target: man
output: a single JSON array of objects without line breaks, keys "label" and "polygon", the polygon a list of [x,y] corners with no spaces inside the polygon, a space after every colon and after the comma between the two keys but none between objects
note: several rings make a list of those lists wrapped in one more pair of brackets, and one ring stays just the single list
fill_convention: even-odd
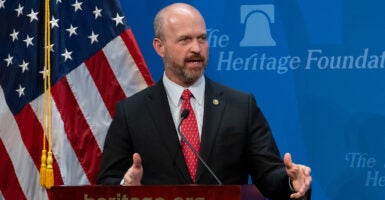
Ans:
[{"label": "man", "polygon": [[[267,122],[259,109],[253,96],[227,87],[212,81],[203,75],[208,61],[208,42],[206,36],[206,26],[202,15],[193,7],[187,4],[177,3],[168,6],[160,11],[156,16],[154,22],[155,38],[153,42],[154,48],[163,61],[165,69],[163,77],[157,84],[142,91],[118,103],[115,116],[110,126],[105,142],[100,173],[98,179],[98,184],[114,184],[129,185],[152,184],[218,184],[218,180],[225,184],[247,184],[249,175],[262,194],[271,199],[286,199],[303,197],[311,186],[310,168],[292,163],[290,154],[286,154],[283,162],[281,158]],[[195,149],[212,170],[219,180],[201,163],[191,149]],[[187,145],[189,140],[192,148]],[[187,114],[182,110],[189,110]],[[178,130],[183,136],[178,135]]]}]

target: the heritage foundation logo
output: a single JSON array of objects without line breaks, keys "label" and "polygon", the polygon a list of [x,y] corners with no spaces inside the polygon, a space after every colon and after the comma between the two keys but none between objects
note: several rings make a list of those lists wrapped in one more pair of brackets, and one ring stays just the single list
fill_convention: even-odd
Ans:
[{"label": "the heritage foundation logo", "polygon": [[274,5],[240,5],[240,21],[242,25],[243,23],[245,28],[244,33],[243,39],[239,42],[241,47],[254,46],[276,46],[276,41],[272,38],[270,26],[275,22]]},{"label": "the heritage foundation logo", "polygon": [[[265,52],[265,48],[275,48],[279,46],[279,38],[274,38],[274,33],[272,28],[277,20],[275,16],[274,4],[262,4],[260,5],[240,5],[240,24],[244,25],[244,31],[240,33],[236,32],[227,33],[220,29],[216,28],[207,28],[208,41],[211,48],[215,49],[215,54],[217,54],[217,71],[270,71],[279,74],[285,74],[290,71],[303,70],[325,70],[329,71],[342,70],[372,70],[385,69],[385,51],[381,50],[372,50],[369,48],[358,50],[353,54],[345,55],[334,55],[320,48],[308,49],[301,53],[302,56],[289,54],[280,55],[270,52]],[[242,39],[236,41],[231,37],[237,34],[243,34]]]}]

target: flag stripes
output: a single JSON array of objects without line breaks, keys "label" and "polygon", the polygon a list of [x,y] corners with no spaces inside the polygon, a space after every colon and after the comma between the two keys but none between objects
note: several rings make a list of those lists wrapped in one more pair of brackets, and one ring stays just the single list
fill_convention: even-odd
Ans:
[{"label": "flag stripes", "polygon": [[[6,199],[26,199],[23,192],[21,187],[18,181],[17,182],[17,177],[10,158],[6,148],[3,143],[1,139],[0,141],[0,157],[2,168],[8,169],[6,170],[8,171],[2,170],[0,170],[0,191],[2,192],[2,196]],[[0,194],[0,200],[1,198],[1,192]]]},{"label": "flag stripes", "polygon": [[[116,78],[125,92],[126,96],[131,96],[131,95],[148,86],[153,84],[153,81],[145,64],[143,57],[141,57],[139,53],[134,52],[139,50],[133,36],[131,29],[127,29],[126,31],[106,45],[103,49],[103,51],[106,56],[111,68],[114,73]],[[131,68],[121,66],[137,66]],[[132,45],[133,47],[127,45]],[[116,50],[119,49],[119,51]]]},{"label": "flag stripes", "polygon": [[[48,198],[46,190],[39,185],[39,171],[32,158],[28,149],[25,145],[18,125],[10,110],[6,107],[5,98],[3,90],[0,87],[0,130],[1,146],[0,155],[1,159],[0,176],[1,181],[0,186],[3,196],[7,199],[46,199]],[[24,120],[25,122],[31,119],[29,117],[24,119],[17,119],[20,121]]]},{"label": "flag stripes", "polygon": [[[15,120],[18,125],[19,129],[23,142],[31,157],[38,171],[40,167],[41,155],[41,150],[43,146],[42,136],[43,134],[43,129],[41,124],[38,119],[36,114],[31,105],[26,105],[21,112],[17,115],[15,115]],[[63,183],[59,172],[55,176],[55,181],[58,185]],[[60,172],[58,167],[55,161],[55,157],[53,157],[53,167],[54,171]],[[25,124],[25,120],[29,120],[29,123]],[[40,140],[36,140],[37,138],[41,138]],[[46,143],[47,145],[47,139],[45,139]]]},{"label": "flag stripes", "polygon": [[103,149],[102,144],[104,144],[105,134],[107,131],[109,124],[108,124],[112,119],[106,106],[100,106],[105,104],[95,83],[88,70],[84,63],[67,75],[67,80],[70,87],[89,126],[98,144],[100,149]]},{"label": "flag stripes", "polygon": [[[43,133],[43,129],[30,105],[26,105],[19,114],[15,115],[15,120],[18,125],[21,137],[25,146],[29,153],[37,169],[41,168],[40,167],[40,159],[41,151],[43,144],[43,143],[42,139],[40,140],[36,140],[37,138],[42,137]],[[26,124],[24,120],[28,119],[29,123]]]},{"label": "flag stripes", "polygon": [[[52,145],[52,149],[54,156],[54,167],[55,185],[78,185],[89,184],[89,183],[82,168],[74,151],[71,146],[64,128],[64,123],[61,116],[57,109],[56,103],[52,100],[52,128],[53,132],[52,137],[53,142]],[[32,107],[36,114],[38,114],[40,123],[43,123],[42,116],[43,95],[38,98],[30,103]],[[58,171],[55,167],[56,165],[60,167]],[[61,175],[60,178],[56,176]]]},{"label": "flag stripes", "polygon": [[101,150],[98,145],[80,109],[78,103],[75,98],[70,88],[66,78],[62,78],[61,80],[52,87],[52,94],[53,98],[65,124],[64,128],[70,143],[75,152],[86,175],[91,184],[94,184],[97,176],[101,154]]},{"label": "flag stripes", "polygon": [[[115,104],[116,101],[125,97],[123,90],[120,86],[118,81],[116,79],[112,70],[109,66],[107,59],[102,50],[98,52],[98,53],[86,61],[85,63],[96,85],[105,105],[111,116],[114,116]],[[97,63],[99,67],[97,69],[94,67]],[[108,83],[109,87],[106,87],[106,83]]]},{"label": "flag stripes", "polygon": [[129,51],[129,54],[127,55],[131,55],[139,70],[147,85],[152,85],[153,83],[153,81],[149,72],[147,69],[144,58],[143,57],[140,52],[141,52],[138,45],[137,44],[134,36],[131,29],[127,29],[125,32],[125,34],[122,34],[120,35],[124,42],[126,47]]}]

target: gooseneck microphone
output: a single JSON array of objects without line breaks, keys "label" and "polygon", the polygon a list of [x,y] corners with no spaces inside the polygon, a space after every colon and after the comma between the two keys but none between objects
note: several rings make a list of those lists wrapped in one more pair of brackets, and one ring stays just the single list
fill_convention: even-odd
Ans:
[{"label": "gooseneck microphone", "polygon": [[181,127],[182,122],[187,118],[189,114],[189,110],[188,109],[184,109],[181,113],[180,118],[181,118],[179,123],[177,131],[178,133],[192,151],[198,158],[205,167],[216,180],[220,186],[222,183],[219,179],[207,164],[201,157],[194,147],[191,144],[181,131],[180,127]]}]

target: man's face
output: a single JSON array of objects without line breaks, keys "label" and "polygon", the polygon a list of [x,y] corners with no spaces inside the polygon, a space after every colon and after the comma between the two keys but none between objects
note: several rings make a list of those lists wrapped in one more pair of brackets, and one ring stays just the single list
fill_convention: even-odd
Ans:
[{"label": "man's face", "polygon": [[163,58],[166,70],[166,74],[170,79],[179,84],[184,86],[188,86],[192,84],[201,77],[206,67],[208,59],[208,44],[206,36],[206,29],[204,21],[200,15],[196,16],[193,13],[185,14],[184,13],[180,15],[176,14],[169,18],[165,23],[163,28],[164,39],[161,41],[164,49],[164,54]]}]

